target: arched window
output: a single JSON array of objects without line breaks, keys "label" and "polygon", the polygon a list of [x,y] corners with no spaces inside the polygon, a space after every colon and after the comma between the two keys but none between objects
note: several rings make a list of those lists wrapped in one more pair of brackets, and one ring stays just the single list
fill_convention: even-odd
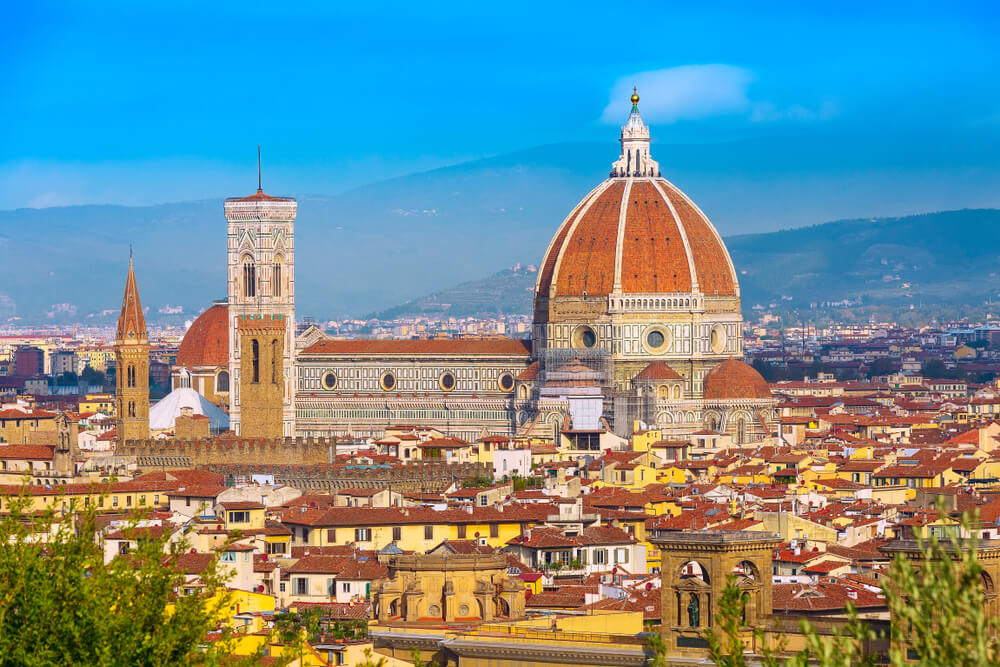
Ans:
[{"label": "arched window", "polygon": [[259,357],[259,341],[256,339],[252,339],[252,383],[259,383],[260,358]]},{"label": "arched window", "polygon": [[243,296],[246,298],[254,298],[256,295],[256,274],[254,262],[250,257],[245,257],[242,266],[243,290]]},{"label": "arched window", "polygon": [[216,377],[216,392],[228,392],[229,388],[230,380],[228,371],[223,370],[218,373]]},{"label": "arched window", "polygon": [[131,388],[136,386],[136,380],[135,365],[130,364],[127,369],[127,386]]},{"label": "arched window", "polygon": [[279,378],[278,341],[274,338],[271,342],[271,380],[272,384],[279,384]]},{"label": "arched window", "polygon": [[136,415],[135,406],[135,402],[130,401],[128,405],[128,416],[134,418]]},{"label": "arched window", "polygon": [[736,427],[736,436],[737,444],[744,444],[746,435],[746,423],[745,419],[741,417],[737,420]]},{"label": "arched window", "polygon": [[282,297],[282,267],[283,257],[279,255],[275,257],[274,262],[271,279],[271,297]]}]

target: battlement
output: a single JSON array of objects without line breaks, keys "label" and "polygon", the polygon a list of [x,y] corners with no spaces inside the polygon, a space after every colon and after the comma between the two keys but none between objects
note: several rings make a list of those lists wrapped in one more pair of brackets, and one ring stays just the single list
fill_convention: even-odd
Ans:
[{"label": "battlement", "polygon": [[330,463],[336,454],[337,438],[245,438],[217,437],[193,440],[153,439],[130,440],[116,448],[115,457],[133,457],[136,462],[164,461],[185,462],[184,467],[201,467],[226,476],[245,477],[255,474],[272,475],[277,483],[308,491],[329,492],[344,488],[384,488],[390,486],[395,490],[441,490],[456,480],[470,479],[489,474],[492,468],[482,463],[449,463],[441,461],[422,461],[407,463],[366,465],[360,464]]}]

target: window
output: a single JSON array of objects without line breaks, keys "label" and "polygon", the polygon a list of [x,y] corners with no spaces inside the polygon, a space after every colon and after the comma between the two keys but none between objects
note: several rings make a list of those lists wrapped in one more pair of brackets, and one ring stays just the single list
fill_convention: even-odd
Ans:
[{"label": "window", "polygon": [[346,593],[350,593],[351,591],[351,583],[349,582],[343,582],[342,585],[342,592]]},{"label": "window", "polygon": [[281,279],[281,266],[280,261],[283,259],[279,256],[275,258],[275,262],[272,273],[272,297],[281,297],[282,288]]},{"label": "window", "polygon": [[467,526],[463,524],[459,524],[457,527],[457,535],[458,539],[465,539],[466,537]]},{"label": "window", "polygon": [[146,496],[147,495],[143,494],[139,496],[139,504],[141,505],[145,505],[146,503]]},{"label": "window", "polygon": [[266,554],[284,554],[285,552],[284,544],[280,542],[266,542]]},{"label": "window", "polygon": [[308,591],[308,579],[304,577],[297,577],[292,580],[293,586],[293,594],[298,595],[306,595]]},{"label": "window", "polygon": [[629,556],[628,549],[624,548],[620,548],[615,550],[615,560],[616,564],[627,564],[629,561]]},{"label": "window", "polygon": [[126,504],[127,506],[131,506],[132,504],[132,497],[131,495],[127,495],[126,498]]},{"label": "window", "polygon": [[279,372],[278,359],[279,355],[278,350],[278,343],[277,339],[272,339],[271,344],[271,382],[276,385],[279,384]]},{"label": "window", "polygon": [[302,530],[302,540],[306,542],[308,542],[310,532],[308,528],[303,527]]},{"label": "window", "polygon": [[480,505],[483,506],[487,506],[488,502],[488,497],[485,493],[480,496]]},{"label": "window", "polygon": [[327,371],[322,378],[322,385],[324,389],[329,390],[334,390],[337,385],[337,376],[331,371]]},{"label": "window", "polygon": [[133,418],[136,417],[135,402],[131,401],[128,404],[128,416]]},{"label": "window", "polygon": [[255,267],[251,259],[248,257],[243,260],[243,296],[246,298],[252,298],[256,296],[255,291],[256,282]]},{"label": "window", "polygon": [[499,536],[499,523],[491,523],[490,526],[490,537],[495,538]]},{"label": "window", "polygon": [[136,374],[134,365],[130,364],[127,368],[127,387],[136,387]]},{"label": "window", "polygon": [[154,500],[153,498],[154,505],[158,505],[159,503],[159,495],[154,495]]},{"label": "window", "polygon": [[229,391],[230,380],[228,371],[220,371],[216,377],[216,393]]},{"label": "window", "polygon": [[401,526],[394,526],[392,529],[392,537],[393,541],[399,541],[402,539],[401,532]]},{"label": "window", "polygon": [[424,525],[424,539],[429,540],[433,539],[433,525]]},{"label": "window", "polygon": [[593,551],[593,563],[596,565],[600,565],[607,564],[607,549],[597,549]]},{"label": "window", "polygon": [[279,591],[282,592],[286,592],[286,584],[282,582],[283,583],[279,583]]},{"label": "window", "polygon": [[331,596],[336,596],[336,585],[335,587],[336,582],[334,578],[328,578],[326,585],[327,594]]},{"label": "window", "polygon": [[252,339],[252,383],[259,383],[259,367],[260,363],[259,354],[259,341],[256,339]]},{"label": "window", "polygon": [[335,665],[346,665],[345,658],[345,653],[341,651],[342,652],[331,652],[334,660],[330,661]]},{"label": "window", "polygon": [[387,372],[381,376],[380,383],[381,388],[385,391],[392,391],[396,386],[396,379],[393,373]]},{"label": "window", "polygon": [[508,372],[502,374],[498,379],[498,385],[502,392],[509,392],[513,390],[515,382],[513,375]]},{"label": "window", "polygon": [[356,528],[355,531],[355,542],[366,542],[371,540],[371,528]]},{"label": "window", "polygon": [[229,523],[250,523],[250,511],[230,511],[229,514]]},{"label": "window", "polygon": [[326,539],[328,544],[336,544],[336,529],[327,529]]},{"label": "window", "polygon": [[442,390],[447,392],[453,390],[456,385],[456,379],[453,373],[449,372],[444,372],[439,379],[439,385]]},{"label": "window", "polygon": [[220,560],[223,562],[227,562],[232,563],[236,562],[236,556],[235,552],[227,551],[222,554]]},{"label": "window", "polygon": [[112,506],[114,507],[118,507],[119,503],[119,499],[117,495],[116,495],[112,497]]}]

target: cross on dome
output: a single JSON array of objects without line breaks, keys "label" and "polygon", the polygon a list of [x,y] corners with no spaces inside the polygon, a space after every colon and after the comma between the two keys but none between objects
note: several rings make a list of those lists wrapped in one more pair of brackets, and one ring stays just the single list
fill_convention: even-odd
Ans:
[{"label": "cross on dome", "polygon": [[639,97],[635,86],[631,98],[632,108],[628,118],[621,131],[620,140],[622,147],[621,157],[612,164],[611,177],[656,177],[660,176],[659,164],[650,157],[650,136],[649,129],[642,120],[638,107]]}]

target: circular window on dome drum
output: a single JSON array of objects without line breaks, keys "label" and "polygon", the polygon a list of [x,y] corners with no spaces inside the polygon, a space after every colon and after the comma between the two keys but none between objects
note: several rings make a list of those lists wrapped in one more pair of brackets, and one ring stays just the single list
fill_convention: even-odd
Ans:
[{"label": "circular window on dome drum", "polygon": [[712,327],[710,338],[710,345],[712,353],[720,354],[725,350],[727,342],[727,338],[725,330],[722,325],[718,324]]},{"label": "circular window on dome drum", "polygon": [[573,332],[572,343],[573,347],[581,348],[591,348],[595,346],[597,342],[597,334],[590,326],[580,326]]},{"label": "circular window on dome drum", "polygon": [[649,327],[644,333],[643,340],[644,346],[649,353],[654,354],[661,354],[667,351],[671,343],[671,335],[669,330],[660,326]]},{"label": "circular window on dome drum", "polygon": [[326,371],[322,377],[322,385],[324,389],[329,390],[334,390],[337,385],[337,377],[334,372],[330,371]]},{"label": "circular window on dome drum", "polygon": [[500,375],[498,379],[498,385],[501,391],[508,392],[512,391],[514,389],[515,379],[511,373],[507,372]]},{"label": "circular window on dome drum", "polygon": [[392,391],[396,386],[396,379],[395,375],[391,372],[385,372],[380,379],[380,384],[381,388],[385,391]]},{"label": "circular window on dome drum", "polygon": [[445,371],[439,378],[439,385],[442,390],[447,392],[453,390],[456,385],[456,379],[453,373]]}]

